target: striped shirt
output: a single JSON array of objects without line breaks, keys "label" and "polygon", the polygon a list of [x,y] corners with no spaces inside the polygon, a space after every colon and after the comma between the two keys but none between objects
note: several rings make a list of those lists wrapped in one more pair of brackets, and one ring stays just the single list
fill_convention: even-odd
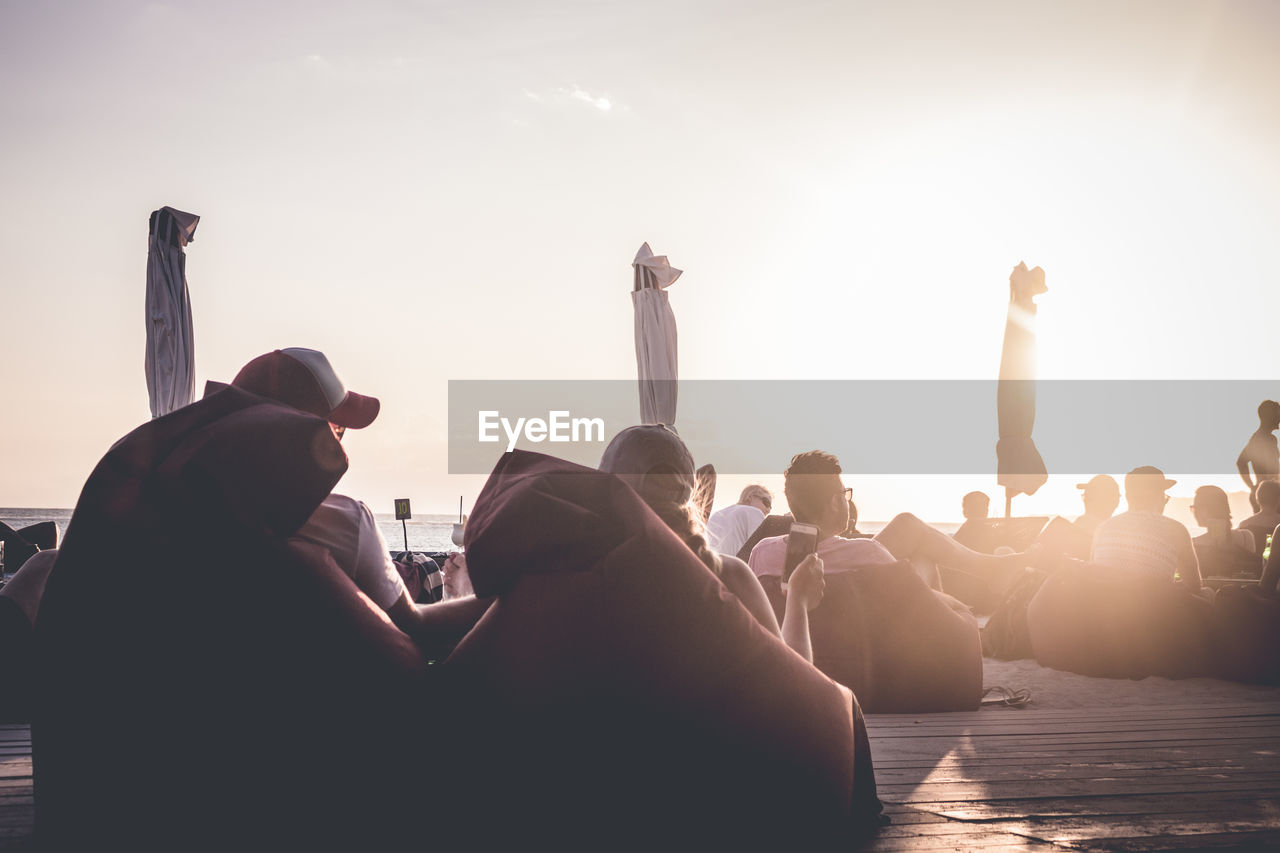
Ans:
[{"label": "striped shirt", "polygon": [[1129,510],[1100,524],[1093,535],[1092,562],[1110,568],[1136,571],[1172,580],[1179,567],[1179,542],[1190,539],[1186,528],[1175,520],[1158,513]]}]

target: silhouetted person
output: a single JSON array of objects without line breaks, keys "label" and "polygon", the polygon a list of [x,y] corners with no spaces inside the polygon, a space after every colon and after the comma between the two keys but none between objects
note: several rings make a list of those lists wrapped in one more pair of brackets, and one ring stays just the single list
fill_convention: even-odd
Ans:
[{"label": "silhouetted person", "polygon": [[1255,542],[1255,551],[1260,558],[1263,554],[1268,538],[1280,523],[1280,480],[1263,480],[1257,487],[1253,495],[1256,503],[1260,508],[1254,515],[1240,522],[1239,528],[1253,533]]},{"label": "silhouetted person", "polygon": [[1043,548],[1044,556],[1037,564],[1037,568],[1053,571],[1074,560],[1088,560],[1092,552],[1094,534],[1099,525],[1111,518],[1119,504],[1120,490],[1118,483],[1109,475],[1101,474],[1075,486],[1081,490],[1085,513],[1071,522],[1060,516],[1052,519],[1038,536],[1037,541]]},{"label": "silhouetted person", "polygon": [[1191,510],[1197,522],[1207,532],[1194,538],[1193,543],[1202,575],[1206,577],[1258,577],[1263,566],[1260,557],[1255,551],[1253,534],[1247,530],[1232,530],[1228,497],[1224,490],[1215,486],[1208,485],[1197,488]]},{"label": "silhouetted person", "polygon": [[1258,406],[1259,427],[1251,437],[1237,458],[1237,468],[1242,479],[1249,488],[1251,506],[1255,512],[1259,512],[1261,508],[1256,497],[1257,486],[1263,481],[1280,479],[1280,446],[1274,433],[1280,426],[1280,403],[1266,399]]},{"label": "silhouetted person", "polygon": [[844,532],[840,534],[842,538],[849,539],[857,539],[874,538],[872,534],[862,532],[857,529],[858,517],[858,510],[854,502],[851,498],[848,503],[849,505],[849,522]]},{"label": "silhouetted person", "polygon": [[[785,494],[796,521],[819,527],[818,552],[828,573],[855,570],[858,566],[910,561],[920,576],[936,591],[942,588],[936,564],[942,563],[987,580],[996,588],[1004,588],[1028,563],[1024,554],[997,556],[981,554],[959,544],[955,540],[909,513],[899,514],[871,539],[849,540],[837,535],[848,527],[851,490],[843,485],[839,461],[834,455],[817,450],[795,455],[785,474]],[[752,551],[749,562],[752,570],[760,576],[781,574],[785,557],[786,536],[761,540]]]},{"label": "silhouetted person", "polygon": [[971,491],[962,497],[962,513],[965,521],[954,535],[954,539],[961,544],[975,551],[990,554],[996,550],[997,545],[995,533],[989,521],[990,498],[983,491]]},{"label": "silhouetted person", "polygon": [[734,556],[717,553],[709,547],[702,535],[703,528],[694,499],[696,488],[694,461],[687,447],[672,428],[660,424],[634,426],[622,430],[611,440],[602,457],[599,470],[618,475],[720,580],[727,590],[733,593],[765,630],[778,637],[807,660],[813,660],[808,614],[822,599],[825,584],[821,559],[812,554],[796,568],[781,625],[777,619],[763,587],[747,565]]},{"label": "silhouetted person", "polygon": [[1165,492],[1177,482],[1166,478],[1161,470],[1152,466],[1141,466],[1130,471],[1125,477],[1124,492],[1128,510],[1100,524],[1095,531],[1092,550],[1092,562],[1107,568],[1172,580],[1180,578],[1193,592],[1211,598],[1211,591],[1204,589],[1199,565],[1189,532],[1182,524],[1162,514],[1169,499]]}]

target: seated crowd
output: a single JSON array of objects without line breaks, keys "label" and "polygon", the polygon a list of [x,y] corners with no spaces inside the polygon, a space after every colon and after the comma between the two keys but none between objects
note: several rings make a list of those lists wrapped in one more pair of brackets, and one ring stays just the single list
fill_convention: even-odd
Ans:
[{"label": "seated crowd", "polygon": [[[1080,485],[1086,512],[1076,520],[1054,519],[1027,549],[1002,554],[983,528],[989,501],[979,492],[964,497],[966,524],[954,538],[904,512],[871,536],[856,531],[856,508],[837,457],[817,449],[794,456],[784,474],[788,516],[773,515],[773,494],[749,485],[734,505],[709,516],[693,456],[674,429],[661,425],[631,426],[612,438],[596,471],[523,450],[504,455],[468,519],[465,553],[447,568],[469,574],[476,593],[426,605],[411,600],[367,505],[331,491],[348,466],[343,434],[372,424],[380,403],[347,390],[322,352],[287,348],[253,359],[229,385],[211,384],[202,401],[136,429],[114,446],[86,482],[66,543],[32,562],[6,589],[34,629],[37,831],[52,847],[127,838],[137,849],[167,848],[192,824],[211,825],[210,848],[229,844],[254,820],[267,820],[263,846],[300,840],[317,847],[395,846],[431,789],[417,769],[435,761],[456,785],[445,797],[460,841],[496,807],[519,816],[508,831],[563,832],[569,801],[600,817],[592,832],[619,822],[647,826],[657,841],[671,826],[723,840],[724,820],[738,821],[739,838],[789,843],[832,831],[854,836],[882,823],[861,711],[912,712],[977,708],[982,696],[982,643],[973,611],[944,590],[942,566],[977,578],[1000,596],[1037,578],[1022,607],[1033,650],[1045,663],[1126,676],[1168,661],[1104,660],[1115,602],[1162,602],[1141,629],[1156,646],[1177,648],[1179,674],[1198,672],[1197,641],[1212,647],[1214,595],[1203,579],[1262,575],[1253,598],[1220,594],[1233,619],[1259,626],[1253,645],[1272,637],[1280,556],[1263,548],[1280,520],[1280,483],[1264,479],[1255,490],[1259,512],[1233,531],[1226,493],[1210,485],[1197,490],[1193,513],[1206,532],[1197,538],[1163,513],[1173,481],[1148,465],[1124,476],[1126,511],[1117,515],[1120,487],[1106,474]],[[455,727],[453,743],[434,752],[393,724],[404,707]],[[792,522],[817,528],[816,547],[781,584]],[[787,808],[753,815],[748,800],[765,784],[786,792]],[[209,584],[232,566],[253,585]],[[217,821],[230,800],[243,810],[242,823]],[[338,786],[375,779],[352,800]]]}]

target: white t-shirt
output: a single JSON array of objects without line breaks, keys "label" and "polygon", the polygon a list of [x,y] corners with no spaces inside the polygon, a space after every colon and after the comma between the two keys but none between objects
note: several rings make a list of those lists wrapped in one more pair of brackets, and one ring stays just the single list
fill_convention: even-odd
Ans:
[{"label": "white t-shirt", "polygon": [[742,504],[735,504],[715,512],[708,518],[707,529],[710,548],[718,553],[736,556],[738,552],[763,521],[765,517],[764,513],[756,507]]},{"label": "white t-shirt", "polygon": [[318,545],[327,549],[338,566],[356,583],[357,587],[385,611],[391,607],[405,591],[404,584],[390,556],[389,549],[375,522],[372,513],[364,503],[343,495],[330,494],[292,538]]},{"label": "white t-shirt", "polygon": [[[871,538],[848,539],[832,535],[818,544],[817,553],[824,563],[824,573],[834,573],[848,571],[867,565],[896,563],[896,558],[879,542]],[[786,554],[787,536],[764,538],[754,547],[750,556],[749,565],[757,576],[781,576]]]}]

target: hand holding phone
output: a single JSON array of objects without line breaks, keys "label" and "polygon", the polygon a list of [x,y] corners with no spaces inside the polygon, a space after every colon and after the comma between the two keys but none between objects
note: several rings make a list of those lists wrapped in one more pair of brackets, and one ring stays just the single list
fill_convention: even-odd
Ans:
[{"label": "hand holding phone", "polygon": [[788,590],[790,578],[797,567],[809,554],[816,553],[818,541],[818,528],[814,525],[798,523],[793,523],[787,538],[786,553],[782,574],[782,581],[781,586],[783,591]]}]

